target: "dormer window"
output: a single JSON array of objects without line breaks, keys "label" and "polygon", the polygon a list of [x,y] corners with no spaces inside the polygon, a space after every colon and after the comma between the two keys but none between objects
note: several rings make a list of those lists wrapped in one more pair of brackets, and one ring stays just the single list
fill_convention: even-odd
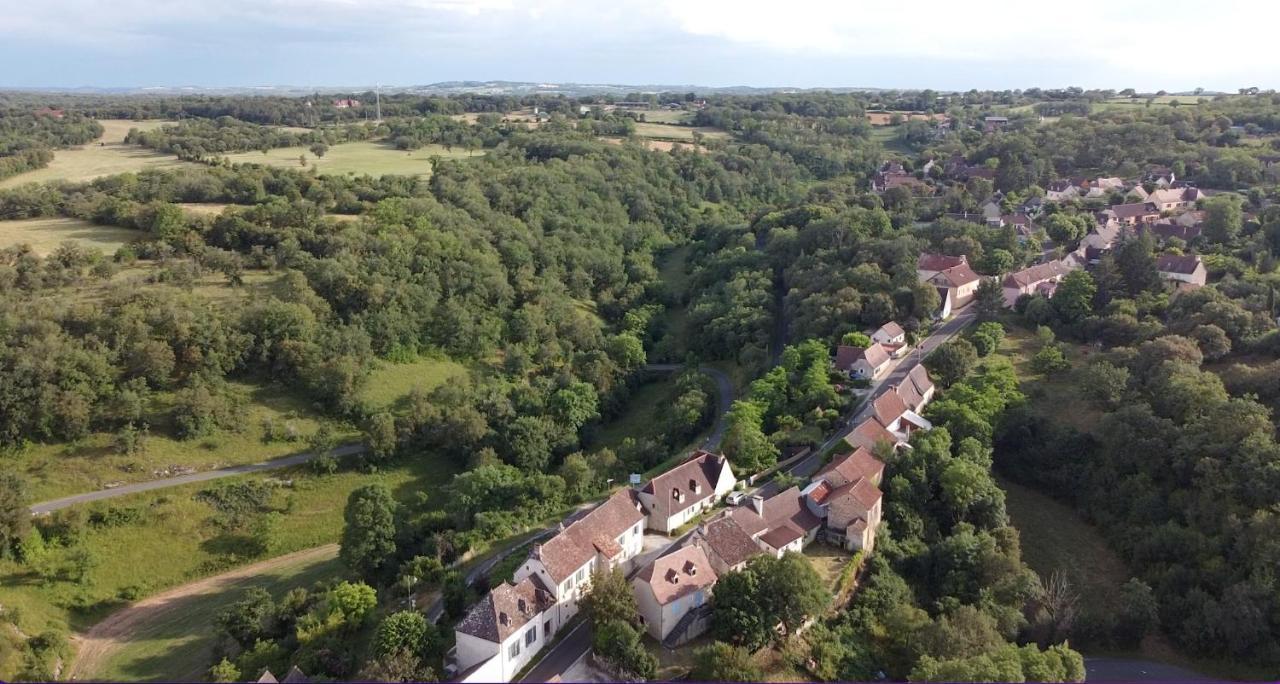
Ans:
[{"label": "dormer window", "polygon": [[504,626],[508,626],[510,622],[509,616],[504,612],[500,612],[498,618],[500,624]]},{"label": "dormer window", "polygon": [[688,560],[685,564],[684,569],[685,573],[691,576],[696,576],[697,568],[695,564]]},{"label": "dormer window", "polygon": [[522,598],[518,600],[517,604],[519,612],[523,614],[527,612],[527,602]]},{"label": "dormer window", "polygon": [[667,580],[671,583],[678,584],[679,580],[679,576],[675,569],[669,569],[666,575]]},{"label": "dormer window", "polygon": [[689,488],[695,495],[700,494],[701,490],[700,484],[695,480],[691,479],[689,482]]},{"label": "dormer window", "polygon": [[672,498],[678,502],[683,501],[683,495],[679,489],[672,487]]}]

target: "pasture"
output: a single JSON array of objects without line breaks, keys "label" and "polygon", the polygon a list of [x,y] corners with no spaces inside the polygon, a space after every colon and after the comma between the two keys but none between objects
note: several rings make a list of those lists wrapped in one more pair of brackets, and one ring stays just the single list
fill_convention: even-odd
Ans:
[{"label": "pasture", "polygon": [[695,132],[701,133],[707,140],[724,139],[729,138],[729,134],[725,131],[716,128],[681,126],[663,123],[637,122],[634,134],[639,137],[677,142],[693,142]]},{"label": "pasture", "polygon": [[[264,154],[259,151],[235,153],[226,156],[234,163],[251,163],[298,169],[312,169],[321,174],[373,175],[414,175],[424,177],[431,175],[431,157],[464,158],[481,155],[482,152],[469,152],[460,148],[447,149],[439,145],[431,145],[412,151],[398,150],[385,142],[365,141],[339,144],[330,147],[323,157],[318,158],[305,147],[295,147],[274,149]],[[301,165],[300,158],[305,158],[306,166]]]},{"label": "pasture", "polygon": [[151,169],[176,168],[190,164],[172,156],[122,142],[130,128],[151,129],[173,122],[154,121],[100,120],[106,132],[98,140],[81,147],[56,151],[53,161],[45,168],[27,172],[0,181],[0,189],[36,182],[61,181],[82,182],[105,176]]},{"label": "pasture", "polygon": [[466,367],[448,359],[421,357],[409,363],[380,362],[380,367],[372,374],[361,397],[373,407],[389,409],[399,408],[412,390],[419,389],[427,392],[446,382],[462,378],[468,372]]},{"label": "pasture", "polygon": [[693,113],[683,110],[676,110],[658,109],[660,110],[644,111],[643,114],[647,122],[653,123],[670,124],[688,124],[693,118]]},{"label": "pasture", "polygon": [[[0,559],[0,604],[17,614],[22,631],[31,635],[50,629],[82,631],[133,600],[253,562],[337,542],[343,526],[343,507],[352,490],[375,482],[383,484],[402,502],[424,491],[436,501],[440,488],[455,473],[449,464],[425,454],[415,462],[388,466],[373,474],[347,469],[331,475],[315,475],[306,466],[274,471],[269,476],[254,475],[164,489],[78,507],[73,524],[81,529],[73,546],[49,544],[35,560],[23,565]],[[196,608],[160,619],[138,634],[128,636],[121,650],[106,662],[104,671],[85,672],[84,678],[167,680],[191,675],[194,667],[206,667],[194,654],[207,654],[213,638],[211,615]],[[256,556],[250,549],[255,545],[246,532],[227,531],[212,522],[213,508],[195,495],[205,488],[253,479],[278,482],[270,506],[275,512],[265,530],[266,552]],[[328,575],[327,569],[281,568],[279,578],[263,577],[278,591]],[[174,656],[160,641],[184,646]],[[210,609],[234,598],[211,597]]]},{"label": "pasture", "polygon": [[75,242],[86,248],[98,250],[109,256],[123,245],[146,237],[145,233],[132,229],[100,225],[78,219],[58,217],[0,221],[0,249],[28,244],[36,254],[43,256],[53,253],[61,243],[68,241]]}]

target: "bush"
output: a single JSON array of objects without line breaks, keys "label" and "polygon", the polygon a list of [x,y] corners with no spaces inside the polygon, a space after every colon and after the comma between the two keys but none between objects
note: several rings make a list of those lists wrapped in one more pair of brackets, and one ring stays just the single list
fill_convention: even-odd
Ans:
[{"label": "bush", "polygon": [[618,670],[620,674],[646,680],[651,679],[656,675],[658,660],[642,645],[640,634],[628,623],[618,620],[610,620],[595,626],[593,644],[596,654]]}]

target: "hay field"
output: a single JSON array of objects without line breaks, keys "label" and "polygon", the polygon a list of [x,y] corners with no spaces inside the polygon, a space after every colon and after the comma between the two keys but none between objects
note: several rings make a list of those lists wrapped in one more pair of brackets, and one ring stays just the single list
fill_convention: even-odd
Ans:
[{"label": "hay field", "polygon": [[[411,151],[398,150],[384,142],[367,141],[337,144],[330,148],[322,158],[317,158],[306,147],[297,147],[274,149],[265,154],[259,151],[236,153],[227,155],[233,163],[251,163],[298,169],[316,169],[320,174],[385,175],[413,175],[425,177],[431,174],[430,157],[437,156],[448,158],[463,158],[482,155],[482,152],[468,152],[460,147],[447,150],[441,145],[432,145]],[[300,162],[300,157],[307,159],[305,168]]]},{"label": "hay field", "polygon": [[0,248],[29,244],[37,254],[42,256],[50,254],[64,241],[73,241],[89,248],[96,248],[109,255],[123,245],[146,237],[143,232],[125,228],[98,225],[84,220],[58,217],[34,219],[0,221]]},{"label": "hay field", "polygon": [[54,160],[45,168],[16,175],[0,181],[0,189],[19,186],[28,183],[64,180],[74,182],[82,182],[105,176],[161,168],[176,168],[190,164],[170,155],[153,151],[139,146],[125,144],[123,140],[130,128],[151,129],[173,122],[157,121],[100,120],[106,132],[98,140],[81,147],[55,151]]}]

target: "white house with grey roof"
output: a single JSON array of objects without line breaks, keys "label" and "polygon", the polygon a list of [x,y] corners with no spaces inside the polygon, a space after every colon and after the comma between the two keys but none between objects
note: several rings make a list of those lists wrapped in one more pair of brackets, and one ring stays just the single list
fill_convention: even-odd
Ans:
[{"label": "white house with grey roof", "polygon": [[458,682],[508,682],[550,641],[562,624],[561,614],[553,596],[535,576],[529,576],[514,584],[504,583],[494,588],[472,608],[455,629],[457,661],[459,672]]}]

